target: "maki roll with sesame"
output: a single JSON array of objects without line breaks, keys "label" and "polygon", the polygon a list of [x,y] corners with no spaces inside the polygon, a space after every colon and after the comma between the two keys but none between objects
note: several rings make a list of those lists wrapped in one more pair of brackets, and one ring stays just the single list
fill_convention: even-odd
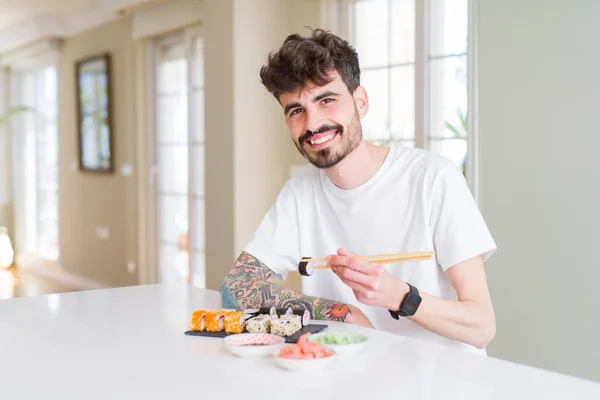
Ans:
[{"label": "maki roll with sesame", "polygon": [[307,309],[301,308],[297,308],[293,310],[293,315],[299,316],[301,323],[302,326],[306,326],[309,324],[310,318],[310,313]]},{"label": "maki roll with sesame", "polygon": [[292,315],[293,313],[293,309],[290,305],[290,307],[277,307],[279,308],[273,307],[262,307],[259,309],[259,313],[262,314],[267,314],[271,316],[278,317],[282,316],[283,315]]},{"label": "maki roll with sesame", "polygon": [[[282,319],[272,320],[270,324],[270,333],[275,335],[282,336],[290,336],[297,332],[297,331],[301,329],[300,320],[296,321],[289,318]],[[295,316],[289,316],[292,317],[297,317]]]},{"label": "maki roll with sesame", "polygon": [[247,319],[254,317],[260,314],[260,310],[258,309],[245,309],[243,311]]},{"label": "maki roll with sesame", "polygon": [[291,306],[286,308],[281,307],[277,308],[273,307],[269,308],[267,307],[263,307],[259,309],[260,314],[265,315],[277,316],[280,318],[287,315],[296,315],[300,317],[300,321],[302,326],[308,326],[310,319],[310,314],[308,310],[303,307],[293,307]]},{"label": "maki roll with sesame", "polygon": [[290,322],[294,328],[295,328],[294,333],[299,330],[302,329],[303,323],[302,325],[302,320],[300,316],[291,314],[293,315],[282,315],[279,320],[286,321],[290,321]]},{"label": "maki roll with sesame", "polygon": [[273,319],[270,315],[259,315],[246,321],[246,328],[247,332],[252,333],[269,333],[270,329],[270,324]]}]

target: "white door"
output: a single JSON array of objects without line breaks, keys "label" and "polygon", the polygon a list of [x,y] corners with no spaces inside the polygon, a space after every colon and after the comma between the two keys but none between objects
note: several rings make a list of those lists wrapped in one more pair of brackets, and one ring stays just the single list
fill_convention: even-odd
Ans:
[{"label": "white door", "polygon": [[205,221],[204,177],[205,161],[204,128],[203,42],[199,28],[190,28],[172,35],[157,39],[154,43],[154,136],[151,141],[150,156],[153,162],[154,178],[151,184],[151,221],[153,236],[149,248],[153,249],[150,259],[156,282],[188,282],[200,287],[205,287],[205,241],[204,237]]}]

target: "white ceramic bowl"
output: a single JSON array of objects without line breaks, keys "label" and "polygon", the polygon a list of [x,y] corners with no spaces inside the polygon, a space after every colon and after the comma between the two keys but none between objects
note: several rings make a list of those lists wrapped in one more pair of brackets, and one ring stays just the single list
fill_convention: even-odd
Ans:
[{"label": "white ceramic bowl", "polygon": [[335,351],[329,348],[326,349],[333,354],[325,358],[312,359],[292,359],[279,357],[279,354],[277,353],[274,358],[276,364],[280,367],[288,370],[297,371],[313,371],[322,369],[332,361],[335,357]]},{"label": "white ceramic bowl", "polygon": [[231,353],[239,357],[264,357],[274,354],[279,348],[283,346],[285,342],[285,338],[279,336],[266,333],[240,333],[242,334],[229,335],[223,339],[225,347]]},{"label": "white ceramic bowl", "polygon": [[[361,334],[346,332],[324,332],[320,333],[312,334],[308,337],[308,341],[319,343],[334,351],[339,356],[345,358],[353,355],[364,349],[368,343],[369,338]],[[358,343],[346,344],[327,344],[317,341],[324,336],[335,336],[350,337]]]}]

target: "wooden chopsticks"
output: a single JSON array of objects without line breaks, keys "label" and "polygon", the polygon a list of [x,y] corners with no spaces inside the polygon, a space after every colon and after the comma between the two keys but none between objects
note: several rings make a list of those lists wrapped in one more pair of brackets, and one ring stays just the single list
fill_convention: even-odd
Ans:
[{"label": "wooden chopsticks", "polygon": [[[390,259],[374,260],[370,260],[371,263],[380,265],[384,264],[388,264],[406,262],[413,261],[426,260],[431,258],[431,256],[427,255],[429,256],[412,257],[400,258]],[[329,266],[327,265],[317,265],[314,269],[316,270],[329,268]]]},{"label": "wooden chopsticks", "polygon": [[[362,256],[355,256],[356,259],[364,260],[369,261],[376,264],[384,264],[413,261],[428,259],[432,257],[436,252],[415,252],[413,253],[403,253],[382,255]],[[327,261],[327,258],[303,258],[300,262],[320,262]],[[321,268],[319,265],[314,268]]]}]

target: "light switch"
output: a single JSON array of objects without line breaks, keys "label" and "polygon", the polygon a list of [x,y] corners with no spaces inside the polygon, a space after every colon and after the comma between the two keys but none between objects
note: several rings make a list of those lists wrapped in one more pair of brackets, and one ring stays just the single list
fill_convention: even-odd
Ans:
[{"label": "light switch", "polygon": [[121,175],[124,176],[131,176],[133,172],[133,168],[131,164],[129,163],[125,163],[121,165]]}]

